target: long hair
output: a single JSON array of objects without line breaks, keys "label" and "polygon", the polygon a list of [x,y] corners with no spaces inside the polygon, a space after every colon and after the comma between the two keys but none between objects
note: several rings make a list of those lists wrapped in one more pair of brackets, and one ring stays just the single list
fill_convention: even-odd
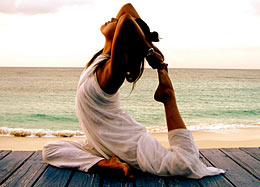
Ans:
[{"label": "long hair", "polygon": [[[135,51],[133,52],[133,56],[135,56],[134,60],[136,60],[137,67],[131,66],[131,67],[127,69],[126,76],[126,80],[131,83],[133,83],[132,89],[131,92],[132,92],[136,84],[136,83],[141,77],[143,73],[144,69],[144,62],[145,54],[144,54],[142,49],[139,48],[139,46],[134,46]],[[156,31],[152,32],[151,33],[149,26],[140,18],[135,19],[136,22],[143,32],[145,37],[148,42],[158,42],[159,40],[159,35]],[[131,62],[131,55],[129,55],[130,59]]]},{"label": "long hair", "polygon": [[126,79],[129,83],[133,83],[132,86],[131,92],[133,91],[137,82],[141,77],[143,73],[144,69],[144,56],[143,51],[142,49],[138,49],[139,47],[140,46],[135,46],[135,48],[132,52],[128,52],[131,54],[128,54],[128,62],[126,68]]}]

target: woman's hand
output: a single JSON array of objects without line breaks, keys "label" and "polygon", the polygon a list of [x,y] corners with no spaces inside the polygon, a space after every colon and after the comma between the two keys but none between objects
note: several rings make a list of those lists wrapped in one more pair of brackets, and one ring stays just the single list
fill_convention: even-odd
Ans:
[{"label": "woman's hand", "polygon": [[164,62],[164,56],[160,50],[152,43],[151,42],[152,49],[153,47],[155,51],[160,54],[163,59]]},{"label": "woman's hand", "polygon": [[154,69],[162,69],[166,66],[168,65],[165,63],[164,62],[164,58],[159,52],[155,51],[154,51],[152,55],[147,56],[146,59],[149,65]]}]

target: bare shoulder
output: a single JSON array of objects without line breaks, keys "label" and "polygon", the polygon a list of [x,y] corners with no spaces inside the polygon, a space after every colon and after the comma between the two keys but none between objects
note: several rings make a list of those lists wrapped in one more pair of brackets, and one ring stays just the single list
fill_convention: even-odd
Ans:
[{"label": "bare shoulder", "polygon": [[96,73],[98,82],[101,88],[105,93],[112,94],[116,93],[120,87],[123,83],[125,78],[125,75],[123,74],[117,74],[113,73],[111,66],[112,66],[112,62],[111,59],[109,59],[104,63],[100,64],[100,65],[97,69]]}]

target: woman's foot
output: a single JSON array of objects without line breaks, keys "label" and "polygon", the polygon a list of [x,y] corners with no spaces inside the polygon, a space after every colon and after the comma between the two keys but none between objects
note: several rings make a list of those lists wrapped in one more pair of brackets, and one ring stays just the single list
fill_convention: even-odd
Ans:
[{"label": "woman's foot", "polygon": [[168,100],[173,98],[174,96],[174,92],[172,84],[170,79],[168,75],[168,70],[166,66],[164,69],[158,70],[159,84],[156,90],[154,95],[154,99],[159,102],[165,103]]},{"label": "woman's foot", "polygon": [[103,167],[119,170],[123,171],[125,176],[130,178],[134,178],[134,176],[130,174],[130,168],[128,164],[126,163],[121,162],[116,156],[112,156],[110,159],[106,159],[102,160],[97,163],[97,166],[102,167]]}]

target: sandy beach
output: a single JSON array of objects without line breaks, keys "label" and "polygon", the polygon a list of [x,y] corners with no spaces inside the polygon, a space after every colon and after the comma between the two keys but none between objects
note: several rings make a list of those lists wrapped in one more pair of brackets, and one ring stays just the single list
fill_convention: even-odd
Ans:
[{"label": "sandy beach", "polygon": [[[260,147],[260,128],[253,128],[251,129],[236,129],[203,131],[194,131],[192,132],[194,139],[196,143],[199,148],[221,148],[244,147]],[[20,137],[4,136],[0,136],[0,150],[22,150],[26,151],[33,150],[41,150],[44,144],[48,142],[56,141],[60,140],[75,141],[79,141],[84,140],[84,138],[74,137],[69,138],[47,137]],[[169,147],[167,133],[152,133],[151,135],[154,137],[166,147]]]}]

